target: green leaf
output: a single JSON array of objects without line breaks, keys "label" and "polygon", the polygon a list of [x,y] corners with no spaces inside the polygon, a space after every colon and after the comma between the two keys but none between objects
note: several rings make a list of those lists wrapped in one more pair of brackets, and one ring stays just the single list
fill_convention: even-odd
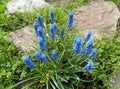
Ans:
[{"label": "green leaf", "polygon": [[53,85],[51,81],[50,83],[52,87],[52,89],[56,89],[54,85]]},{"label": "green leaf", "polygon": [[60,89],[60,88],[57,83],[54,77],[52,77],[52,80],[55,85],[58,89]]},{"label": "green leaf", "polygon": [[57,79],[57,82],[60,87],[60,89],[64,89],[63,85],[59,79]]}]

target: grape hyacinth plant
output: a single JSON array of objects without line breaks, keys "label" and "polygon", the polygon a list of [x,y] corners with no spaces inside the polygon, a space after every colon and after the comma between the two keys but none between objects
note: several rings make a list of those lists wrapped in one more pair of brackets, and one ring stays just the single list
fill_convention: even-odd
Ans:
[{"label": "grape hyacinth plant", "polygon": [[64,36],[64,30],[60,30],[60,39],[62,40]]},{"label": "grape hyacinth plant", "polygon": [[41,60],[42,58],[39,52],[37,51],[35,52],[36,60]]},{"label": "grape hyacinth plant", "polygon": [[52,51],[52,56],[51,56],[53,60],[56,60],[57,58],[57,51],[55,50]]},{"label": "grape hyacinth plant", "polygon": [[75,54],[79,54],[81,49],[82,39],[78,36],[77,35],[74,39],[73,48]]},{"label": "grape hyacinth plant", "polygon": [[[80,89],[80,86],[78,85],[81,85],[87,82],[94,82],[96,78],[97,75],[94,68],[95,64],[93,58],[95,58],[97,51],[97,50],[95,47],[94,49],[92,48],[93,44],[93,40],[91,38],[92,33],[90,30],[85,38],[85,44],[86,42],[85,46],[82,39],[79,35],[74,35],[72,30],[70,30],[72,28],[73,23],[73,19],[74,15],[73,11],[70,12],[68,18],[67,22],[66,20],[68,26],[67,26],[69,30],[66,30],[63,28],[57,28],[55,20],[54,12],[52,11],[50,11],[50,25],[47,26],[47,28],[43,26],[42,28],[42,19],[40,15],[37,15],[38,21],[39,22],[34,22],[34,28],[37,36],[38,42],[38,46],[36,49],[35,54],[35,58],[34,56],[32,62],[27,55],[23,56],[23,59],[27,68],[30,69],[32,68],[32,73],[30,76],[30,77],[34,78],[30,81],[34,83],[36,80],[36,86],[39,88],[43,87],[47,89],[69,89],[72,87],[75,89]],[[70,31],[72,32],[70,33],[69,31]],[[82,78],[80,77],[83,76]],[[69,84],[69,88],[68,87]]]},{"label": "grape hyacinth plant", "polygon": [[67,24],[69,30],[70,30],[73,24],[73,20],[74,14],[72,11],[69,13]]},{"label": "grape hyacinth plant", "polygon": [[26,65],[26,67],[31,68],[29,69],[34,68],[34,63],[30,60],[28,56],[24,55],[26,56],[23,56],[23,59]]},{"label": "grape hyacinth plant", "polygon": [[86,42],[89,41],[90,38],[92,34],[92,31],[88,31],[87,36],[86,34],[85,40]]},{"label": "grape hyacinth plant", "polygon": [[83,68],[87,71],[91,71],[94,64],[92,60],[89,60],[88,64]]},{"label": "grape hyacinth plant", "polygon": [[38,23],[39,27],[42,27],[42,20],[40,14],[37,15]]},{"label": "grape hyacinth plant", "polygon": [[51,9],[50,14],[50,22],[54,22],[54,13]]}]

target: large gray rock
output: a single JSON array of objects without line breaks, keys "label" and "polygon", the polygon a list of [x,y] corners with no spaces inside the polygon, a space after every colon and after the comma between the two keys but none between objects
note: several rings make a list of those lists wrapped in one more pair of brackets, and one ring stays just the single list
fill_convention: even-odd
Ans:
[{"label": "large gray rock", "polygon": [[76,27],[78,31],[79,29],[80,33],[86,33],[90,28],[93,32],[93,35],[97,37],[101,37],[102,32],[103,33],[107,34],[111,34],[112,32],[116,30],[116,27],[119,16],[120,18],[120,13],[116,5],[112,2],[110,2],[102,0],[103,1],[99,0],[98,1],[94,2],[96,1],[90,3],[86,5],[81,7],[75,14],[75,17]]},{"label": "large gray rock", "polygon": [[34,48],[32,48],[37,46],[34,41],[36,41],[37,37],[36,37],[34,29],[32,25],[28,25],[30,26],[27,26],[21,29],[11,33],[10,38],[9,36],[9,40],[15,43],[18,48],[20,48],[21,51],[26,52],[30,52],[34,51]]}]

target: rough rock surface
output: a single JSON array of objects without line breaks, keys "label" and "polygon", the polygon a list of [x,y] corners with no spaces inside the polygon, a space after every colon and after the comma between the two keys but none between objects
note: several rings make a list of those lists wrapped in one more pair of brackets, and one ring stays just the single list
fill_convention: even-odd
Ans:
[{"label": "rough rock surface", "polygon": [[50,5],[43,0],[11,0],[6,4],[7,10],[7,12],[11,14],[15,12],[16,11],[22,12],[29,11],[33,11],[34,8],[37,8],[35,9],[45,6],[46,6]]},{"label": "rough rock surface", "polygon": [[26,52],[32,52],[34,50],[33,47],[36,47],[35,42],[34,42],[37,38],[35,34],[35,33],[34,29],[32,25],[28,25],[30,26],[27,26],[21,29],[11,33],[11,34],[9,38],[9,40],[13,42],[19,47],[21,51]]},{"label": "rough rock surface", "polygon": [[80,31],[80,33],[86,33],[90,28],[93,32],[93,35],[97,37],[101,37],[101,35],[102,33],[109,34],[116,30],[116,27],[119,16],[120,18],[120,13],[116,5],[112,2],[110,2],[102,0],[102,1],[101,0],[97,1],[95,3],[95,1],[90,3],[86,5],[81,7],[75,14],[76,28],[76,29]]},{"label": "rough rock surface", "polygon": [[[120,89],[120,72],[118,72],[117,72],[115,77],[110,81],[110,86],[115,89]],[[118,70],[119,71],[120,71],[120,69]]]}]

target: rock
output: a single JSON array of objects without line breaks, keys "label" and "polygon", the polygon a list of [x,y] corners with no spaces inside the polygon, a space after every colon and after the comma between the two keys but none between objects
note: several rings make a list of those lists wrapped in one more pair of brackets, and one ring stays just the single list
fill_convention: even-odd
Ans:
[{"label": "rock", "polygon": [[[118,72],[117,71],[116,75],[110,82],[111,87],[115,89],[120,89],[120,72]],[[120,69],[118,70],[119,71],[120,71]]]},{"label": "rock", "polygon": [[120,13],[116,5],[112,2],[97,0],[99,1],[94,1],[84,6],[83,6],[76,12],[74,18],[75,16],[74,20],[75,18],[76,28],[77,30],[81,32],[79,33],[84,33],[84,34],[89,30],[91,29],[93,32],[93,36],[98,37],[96,38],[101,38],[101,34],[103,34],[103,33],[107,35],[108,35],[115,31],[116,29],[117,22],[119,17],[120,17]]},{"label": "rock", "polygon": [[29,11],[33,11],[33,9],[37,9],[44,6],[48,6],[50,5],[43,0],[12,0],[10,1],[6,4],[7,10],[7,12],[11,14],[17,11],[22,12]]},{"label": "rock", "polygon": [[37,39],[37,37],[36,37],[34,29],[32,25],[28,25],[30,26],[27,26],[21,29],[11,33],[10,37],[9,38],[10,41],[14,42],[17,47],[20,48],[21,51],[26,52],[30,52],[34,51],[34,48],[32,48],[37,46],[37,43],[36,45],[34,41],[38,40]]}]

